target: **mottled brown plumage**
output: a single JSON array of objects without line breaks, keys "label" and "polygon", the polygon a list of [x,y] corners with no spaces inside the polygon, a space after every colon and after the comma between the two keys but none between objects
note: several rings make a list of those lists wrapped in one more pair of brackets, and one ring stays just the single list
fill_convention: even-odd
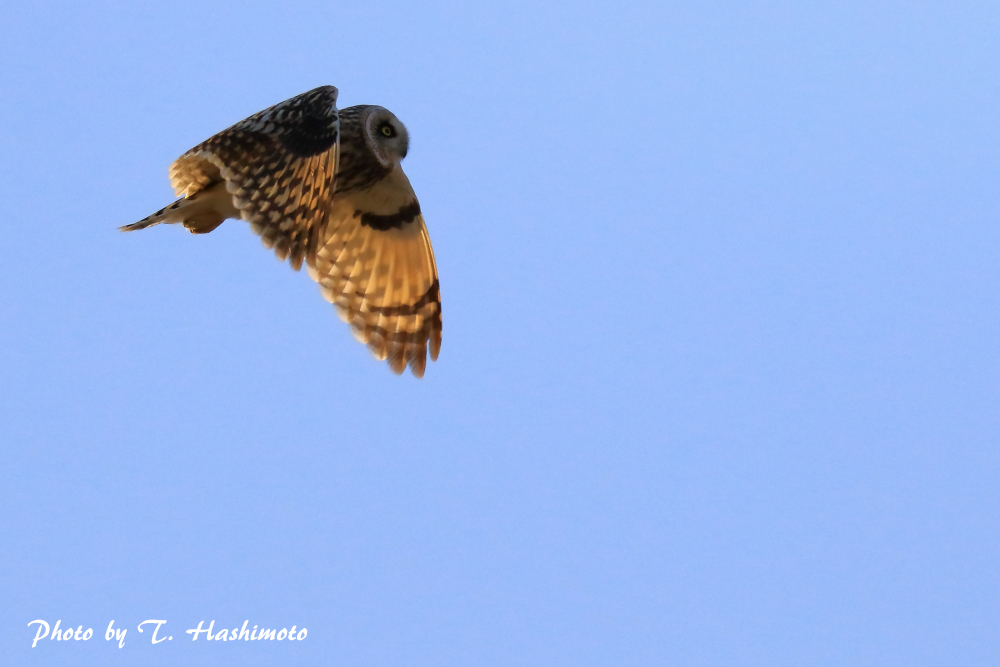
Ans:
[{"label": "mottled brown plumage", "polygon": [[416,377],[423,376],[428,346],[432,361],[437,359],[441,342],[441,309],[437,271],[431,244],[417,198],[399,164],[408,150],[407,130],[389,111],[377,106],[359,106],[336,110],[337,89],[326,85],[266,109],[217,134],[182,155],[170,168],[171,183],[181,199],[143,220],[121,229],[131,231],[162,223],[181,223],[194,233],[209,233],[228,217],[245,219],[268,247],[298,270],[303,263],[358,339],[399,374],[408,366]]}]

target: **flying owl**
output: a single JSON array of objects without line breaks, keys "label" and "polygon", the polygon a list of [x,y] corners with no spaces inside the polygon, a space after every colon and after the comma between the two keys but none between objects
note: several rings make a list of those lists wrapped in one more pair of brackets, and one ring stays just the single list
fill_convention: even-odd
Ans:
[{"label": "flying owl", "polygon": [[438,276],[432,247],[416,195],[400,165],[408,150],[408,131],[389,110],[372,104],[336,109],[338,89],[325,85],[261,111],[215,135],[180,156],[170,167],[170,181],[179,199],[141,221],[119,228],[129,232],[161,223],[180,223],[194,234],[210,233],[226,219],[244,219],[283,262],[286,258],[297,271],[303,264],[358,340],[399,375],[408,365],[415,376],[423,376],[429,346],[431,360],[437,360],[443,335]]}]

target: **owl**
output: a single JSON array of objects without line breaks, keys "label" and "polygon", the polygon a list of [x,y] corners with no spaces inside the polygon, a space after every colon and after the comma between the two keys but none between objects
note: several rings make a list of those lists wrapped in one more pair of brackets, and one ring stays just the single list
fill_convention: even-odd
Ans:
[{"label": "owl", "polygon": [[408,366],[417,378],[424,374],[428,347],[432,361],[438,358],[442,337],[441,303],[435,258],[418,200],[400,165],[408,150],[408,131],[393,114],[381,106],[363,105],[337,110],[337,88],[323,85],[253,115],[210,138],[180,156],[170,167],[170,181],[179,199],[139,222],[119,228],[130,232],[162,223],[182,225],[196,235],[212,232],[226,219],[243,219],[279,259],[299,270],[303,264],[358,340],[399,375]]}]

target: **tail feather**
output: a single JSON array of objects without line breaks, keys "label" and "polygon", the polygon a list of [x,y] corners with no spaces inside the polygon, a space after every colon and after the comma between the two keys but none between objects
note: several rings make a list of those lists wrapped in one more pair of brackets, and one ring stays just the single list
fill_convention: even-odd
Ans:
[{"label": "tail feather", "polygon": [[135,231],[163,223],[170,224],[181,223],[193,233],[199,234],[211,232],[227,218],[239,218],[239,211],[233,206],[232,197],[227,191],[224,183],[218,183],[203,190],[177,200],[138,222],[120,227],[120,231]]},{"label": "tail feather", "polygon": [[120,227],[119,230],[125,232],[139,230],[162,223],[174,223],[183,221],[183,213],[180,212],[187,202],[186,198],[182,197],[171,204],[159,210],[153,214],[137,222]]}]

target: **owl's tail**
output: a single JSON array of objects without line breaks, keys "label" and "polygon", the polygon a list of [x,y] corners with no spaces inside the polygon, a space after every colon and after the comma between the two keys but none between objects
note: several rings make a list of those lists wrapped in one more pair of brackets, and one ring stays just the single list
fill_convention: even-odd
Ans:
[{"label": "owl's tail", "polygon": [[170,224],[181,223],[193,233],[200,234],[211,232],[228,217],[238,217],[238,211],[233,207],[231,197],[227,192],[223,182],[212,187],[179,199],[138,222],[120,227],[119,230],[125,232],[139,230],[162,223]]},{"label": "owl's tail", "polygon": [[121,231],[133,231],[142,229],[162,223],[174,223],[183,221],[183,212],[179,210],[184,206],[187,198],[180,198],[168,206],[161,209],[155,213],[139,221],[132,224],[123,226],[118,229]]}]

